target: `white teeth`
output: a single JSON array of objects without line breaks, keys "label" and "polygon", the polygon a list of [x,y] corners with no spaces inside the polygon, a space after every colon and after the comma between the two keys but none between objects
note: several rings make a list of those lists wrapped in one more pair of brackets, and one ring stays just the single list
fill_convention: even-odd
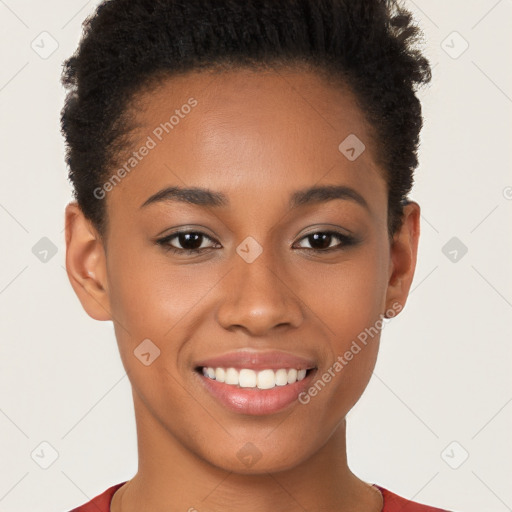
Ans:
[{"label": "white teeth", "polygon": [[216,368],[215,371],[215,380],[216,380],[220,382],[224,382],[225,380],[225,370],[222,368]]},{"label": "white teeth", "polygon": [[270,389],[275,387],[275,374],[273,370],[269,369],[267,370],[263,370],[258,372],[257,377],[257,387],[260,389]]},{"label": "white teeth", "polygon": [[239,383],[239,375],[237,371],[233,368],[229,368],[226,370],[225,377],[225,383],[227,384],[234,385],[238,385]]},{"label": "white teeth", "polygon": [[287,382],[290,384],[297,381],[297,370],[293,369],[290,369],[288,372]]},{"label": "white teeth", "polygon": [[239,386],[243,388],[270,389],[276,386],[283,386],[288,384],[292,384],[305,378],[307,369],[280,369],[276,370],[268,369],[257,371],[250,369],[242,369],[239,371],[234,368],[229,368],[225,369],[220,367],[215,368],[211,367],[202,367],[203,376],[231,385]]},{"label": "white teeth", "polygon": [[285,369],[280,369],[275,372],[275,382],[276,386],[283,386],[287,384],[288,384],[288,371]]},{"label": "white teeth", "polygon": [[255,371],[250,369],[242,369],[239,373],[239,387],[247,387],[252,388],[256,387],[257,379],[257,375]]}]

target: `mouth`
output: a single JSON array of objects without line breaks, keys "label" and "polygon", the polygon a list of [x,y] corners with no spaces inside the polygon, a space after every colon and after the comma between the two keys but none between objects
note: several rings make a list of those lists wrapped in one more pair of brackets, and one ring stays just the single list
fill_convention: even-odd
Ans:
[{"label": "mouth", "polygon": [[255,415],[268,415],[282,411],[299,404],[297,397],[311,385],[311,381],[318,368],[311,361],[294,357],[273,356],[269,354],[238,353],[226,357],[211,359],[207,362],[202,362],[194,367],[194,372],[198,377],[206,393],[212,397],[221,405],[229,410],[242,414]]},{"label": "mouth", "polygon": [[200,373],[207,378],[230,386],[234,386],[240,388],[255,388],[261,390],[271,389],[277,387],[292,385],[305,379],[314,369],[294,368],[282,368],[275,370],[270,368],[259,370],[248,368],[237,369],[232,367],[227,368],[221,367],[196,367],[196,372]]}]

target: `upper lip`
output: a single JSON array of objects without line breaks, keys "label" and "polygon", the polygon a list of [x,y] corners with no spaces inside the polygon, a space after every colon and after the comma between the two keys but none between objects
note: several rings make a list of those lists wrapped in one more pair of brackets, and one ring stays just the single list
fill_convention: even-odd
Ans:
[{"label": "upper lip", "polygon": [[255,370],[272,369],[276,370],[281,368],[288,369],[294,368],[297,369],[310,369],[316,367],[315,362],[310,359],[281,351],[256,351],[240,350],[205,359],[197,362],[195,366],[198,367],[246,368]]}]

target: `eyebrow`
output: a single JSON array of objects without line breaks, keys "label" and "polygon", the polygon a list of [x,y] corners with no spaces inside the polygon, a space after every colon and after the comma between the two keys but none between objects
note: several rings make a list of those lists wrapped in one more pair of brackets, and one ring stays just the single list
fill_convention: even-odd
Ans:
[{"label": "eyebrow", "polygon": [[[140,208],[159,202],[184,202],[190,204],[206,207],[221,207],[228,206],[230,202],[228,198],[225,194],[198,187],[186,188],[175,186],[171,186],[163,189],[149,197],[141,206]],[[324,186],[316,186],[296,191],[290,196],[289,205],[291,209],[310,204],[316,204],[337,199],[353,201],[370,211],[368,204],[362,195],[352,188],[340,185],[326,185]]]}]

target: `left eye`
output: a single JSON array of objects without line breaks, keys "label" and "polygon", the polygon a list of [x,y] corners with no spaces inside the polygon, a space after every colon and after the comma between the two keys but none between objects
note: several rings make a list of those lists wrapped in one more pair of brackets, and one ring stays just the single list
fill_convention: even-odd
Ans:
[{"label": "left eye", "polygon": [[[340,249],[344,246],[350,245],[354,242],[353,237],[336,232],[326,231],[328,232],[317,232],[307,235],[300,240],[303,241],[307,241],[314,247],[300,247],[303,249],[311,250],[319,252],[328,252],[332,250]],[[334,240],[338,240],[338,244],[331,245]]]},{"label": "left eye", "polygon": [[[220,244],[204,233],[192,231],[182,232],[171,234],[157,241],[158,244],[162,246],[167,250],[179,254],[197,254],[216,247],[204,243],[209,240],[219,248]],[[305,247],[301,245],[297,248],[320,253],[329,252],[335,250],[339,250],[354,243],[353,237],[336,232],[328,231],[324,232],[317,232],[309,234],[299,240],[299,244],[305,240],[309,243],[311,247]],[[177,247],[170,242],[176,239],[181,247]],[[337,240],[338,243],[331,244]]]}]

